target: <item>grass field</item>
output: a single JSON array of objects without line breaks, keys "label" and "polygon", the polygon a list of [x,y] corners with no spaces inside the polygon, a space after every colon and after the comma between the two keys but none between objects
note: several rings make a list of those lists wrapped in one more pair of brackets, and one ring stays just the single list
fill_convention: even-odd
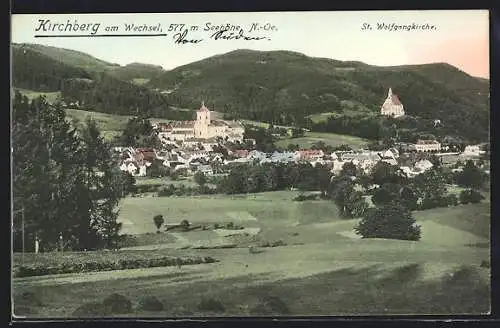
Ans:
[{"label": "grass field", "polygon": [[312,121],[313,123],[326,122],[329,117],[352,116],[358,116],[361,114],[365,116],[375,116],[379,113],[377,112],[370,111],[365,108],[358,108],[356,109],[345,109],[341,112],[327,112],[315,114],[308,116]]},{"label": "grass field", "polygon": [[[86,117],[90,116],[95,120],[104,137],[109,139],[115,136],[121,135],[121,133],[125,127],[127,122],[133,116],[123,115],[118,115],[96,112],[82,110],[72,109],[67,109],[66,111],[67,115],[71,118],[76,119],[81,122],[85,121]],[[152,118],[151,121],[154,122],[167,122],[170,120],[158,118]]]},{"label": "grass field", "polygon": [[192,178],[187,178],[175,180],[172,180],[166,177],[162,178],[137,177],[136,178],[136,185],[169,185],[171,184],[176,186],[183,185],[186,187],[195,187],[199,185],[195,182],[194,182]]},{"label": "grass field", "polygon": [[[99,256],[113,257],[158,256],[210,256],[220,261],[212,264],[136,269],[76,274],[68,274],[14,279],[15,313],[37,317],[69,317],[81,303],[100,301],[116,291],[131,300],[134,308],[127,316],[139,316],[264,315],[268,314],[317,315],[485,313],[489,311],[489,290],[490,270],[479,265],[490,259],[489,243],[490,204],[472,204],[415,212],[415,216],[424,233],[420,242],[377,239],[361,239],[351,231],[358,221],[340,219],[336,207],[329,201],[293,202],[294,192],[282,191],[249,195],[229,196],[167,197],[125,198],[121,205],[120,219],[128,233],[136,233],[148,247],[112,252]],[[257,228],[259,240],[283,240],[285,246],[263,249],[257,254],[251,254],[235,236],[226,238],[215,230],[153,234],[145,235],[156,230],[151,217],[156,214],[163,214],[167,223],[178,223],[182,218],[196,224],[214,222],[233,222],[246,228]],[[25,261],[57,261],[64,257],[79,261],[86,256],[79,253],[25,256]],[[165,305],[162,312],[148,312],[137,307],[144,296],[155,296]],[[221,249],[196,249],[170,246],[206,243],[213,245],[224,240],[236,243],[235,248]],[[198,308],[200,299],[220,300],[224,308],[215,313]],[[277,309],[267,300],[279,297],[282,307]],[[31,293],[31,298],[23,297],[24,293]]]},{"label": "grass field", "polygon": [[[68,317],[80,304],[100,300],[117,291],[131,300],[135,306],[143,296],[157,296],[165,305],[165,310],[158,313],[153,313],[135,310],[127,316],[188,316],[215,315],[196,308],[202,298],[221,300],[225,309],[217,315],[281,314],[304,315],[416,314],[485,313],[489,311],[489,270],[478,266],[479,259],[488,257],[486,252],[480,253],[474,249],[460,248],[451,249],[436,247],[431,245],[398,241],[368,240],[356,242],[342,240],[331,244],[314,244],[272,248],[262,253],[251,255],[244,249],[201,250],[200,254],[208,252],[222,262],[213,264],[193,265],[180,268],[160,268],[125,270],[111,272],[28,278],[14,280],[14,298],[18,300],[17,314],[39,317]],[[262,299],[275,296],[282,300],[287,309],[286,314],[277,309],[257,309]],[[21,297],[27,291],[37,296],[37,304],[30,304]]]},{"label": "grass field", "polygon": [[296,138],[288,138],[279,140],[276,144],[281,147],[286,147],[290,144],[298,144],[300,148],[307,148],[311,147],[315,143],[321,141],[328,145],[335,147],[344,144],[346,144],[354,148],[360,148],[368,143],[368,141],[364,139],[357,137],[346,135],[336,134],[330,133],[310,132],[306,132],[304,137]]}]

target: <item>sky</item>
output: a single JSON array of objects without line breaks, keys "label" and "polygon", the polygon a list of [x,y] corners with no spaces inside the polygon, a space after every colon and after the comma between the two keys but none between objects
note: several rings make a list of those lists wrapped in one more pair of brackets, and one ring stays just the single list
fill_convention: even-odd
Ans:
[{"label": "sky", "polygon": [[[122,65],[137,62],[159,65],[167,70],[215,55],[239,49],[296,51],[309,56],[362,62],[379,66],[390,66],[444,62],[452,65],[473,76],[489,78],[489,13],[485,10],[454,10],[426,11],[309,12],[209,13],[160,14],[75,14],[53,15],[12,15],[11,41],[15,43],[36,43],[81,51],[103,60]],[[96,34],[131,34],[140,32],[125,32],[125,24],[160,26],[161,31],[148,33],[160,33],[168,35],[150,37],[65,37],[35,38],[35,34],[53,35],[62,34],[91,34],[91,31],[81,32],[35,31],[40,25],[39,20],[51,20],[42,27],[57,23],[100,24]],[[217,31],[203,31],[207,23],[213,26],[229,24],[240,26],[246,36],[263,36],[264,40],[210,40],[210,35]],[[175,33],[168,31],[170,24],[184,24],[188,26],[199,26],[198,31],[189,31],[186,39],[204,39],[196,44],[174,44]],[[378,30],[377,24],[409,25],[413,24],[434,26],[434,29],[420,30]],[[263,26],[267,23],[275,27],[274,31],[248,31],[254,21]],[[106,31],[105,27],[118,26],[118,31]],[[371,29],[363,29],[364,24],[371,24]]]}]

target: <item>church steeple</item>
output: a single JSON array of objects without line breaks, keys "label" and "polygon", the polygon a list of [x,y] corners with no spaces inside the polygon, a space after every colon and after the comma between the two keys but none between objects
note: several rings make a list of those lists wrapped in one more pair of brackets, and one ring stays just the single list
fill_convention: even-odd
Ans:
[{"label": "church steeple", "polygon": [[388,98],[392,98],[393,93],[392,92],[392,88],[389,88],[388,94]]},{"label": "church steeple", "polygon": [[209,111],[207,107],[205,107],[204,101],[202,101],[200,109],[198,111],[202,112],[206,112]]}]

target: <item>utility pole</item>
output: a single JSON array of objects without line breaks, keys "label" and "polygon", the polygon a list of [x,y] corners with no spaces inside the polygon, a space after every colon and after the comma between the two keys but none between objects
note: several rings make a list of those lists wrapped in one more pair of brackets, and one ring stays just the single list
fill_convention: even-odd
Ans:
[{"label": "utility pole", "polygon": [[25,214],[24,207],[23,205],[21,209],[22,223],[22,262],[24,265],[24,261],[25,245]]}]

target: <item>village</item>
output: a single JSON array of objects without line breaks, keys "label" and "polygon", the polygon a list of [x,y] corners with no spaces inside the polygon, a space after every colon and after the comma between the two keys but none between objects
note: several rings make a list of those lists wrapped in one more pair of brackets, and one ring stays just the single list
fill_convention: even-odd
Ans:
[{"label": "village", "polygon": [[[366,149],[355,149],[326,152],[319,148],[277,151],[267,153],[253,149],[244,149],[241,145],[255,144],[255,140],[244,140],[245,128],[241,122],[234,121],[215,120],[211,118],[211,111],[202,103],[194,121],[177,121],[169,123],[155,123],[153,127],[162,146],[160,149],[149,148],[115,147],[114,151],[120,160],[120,169],[136,177],[146,177],[153,163],[160,163],[168,171],[183,176],[192,176],[200,171],[207,176],[227,174],[234,163],[244,163],[257,165],[268,163],[292,163],[307,162],[314,166],[319,164],[325,166],[334,174],[338,174],[346,163],[351,163],[366,174],[370,174],[372,168],[380,161],[396,166],[409,177],[414,177],[433,167],[431,156],[435,156],[442,165],[452,168],[455,172],[460,171],[467,160],[473,161],[489,173],[488,163],[480,161],[484,154],[483,145],[467,145],[463,151],[452,150],[447,146],[442,146],[437,140],[418,140],[414,143],[396,143],[394,147],[377,151]],[[399,117],[404,115],[404,106],[389,87],[387,98],[381,108],[381,115]]]}]

